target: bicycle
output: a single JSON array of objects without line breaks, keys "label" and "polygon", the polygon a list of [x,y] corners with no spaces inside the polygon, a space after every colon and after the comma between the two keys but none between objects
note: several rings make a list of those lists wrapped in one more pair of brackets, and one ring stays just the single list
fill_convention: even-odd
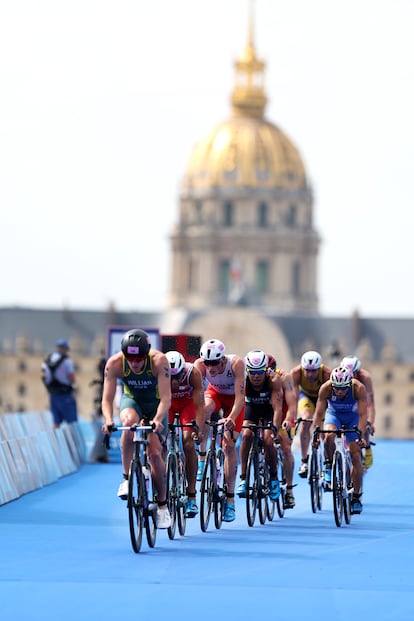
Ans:
[{"label": "bicycle", "polygon": [[224,423],[212,421],[205,422],[212,428],[212,432],[209,449],[207,453],[200,488],[200,525],[203,532],[207,531],[212,510],[214,510],[214,519],[216,530],[221,528],[226,498],[226,485],[224,467],[225,454],[222,448],[222,441],[224,433]]},{"label": "bicycle", "polygon": [[[322,504],[323,494],[325,490],[324,475],[324,458],[322,446],[319,442],[316,446],[318,435],[317,431],[314,431],[308,459],[308,473],[307,477],[310,488],[311,508],[313,513],[315,513],[319,510],[322,510]],[[295,424],[295,433],[300,423],[304,420],[304,419],[298,418]],[[312,423],[314,419],[306,419],[307,422]]]},{"label": "bicycle", "polygon": [[169,430],[167,440],[169,446],[166,463],[167,502],[171,517],[171,525],[168,529],[168,535],[170,539],[174,539],[177,525],[181,536],[185,536],[186,522],[187,484],[187,479],[185,469],[185,458],[182,448],[182,443],[180,430],[184,428],[193,428],[197,436],[198,434],[198,427],[195,420],[188,424],[180,424],[180,417],[179,413],[175,413],[173,422],[168,425]]},{"label": "bicycle", "polygon": [[277,480],[279,481],[280,491],[279,496],[275,502],[278,514],[280,518],[283,518],[285,513],[285,501],[287,490],[287,481],[285,471],[284,461],[284,457],[283,452],[277,436],[275,440],[275,444],[277,451]]},{"label": "bicycle", "polygon": [[267,520],[272,521],[274,516],[276,502],[271,499],[269,495],[270,469],[265,455],[264,432],[265,429],[274,429],[271,423],[264,424],[261,420],[259,424],[252,423],[248,425],[244,425],[242,429],[249,429],[252,433],[252,440],[247,461],[246,476],[246,512],[248,524],[251,528],[254,524],[257,511],[259,512],[259,520],[262,525]]},{"label": "bicycle", "polygon": [[[133,445],[134,451],[129,470],[128,481],[128,491],[127,504],[129,520],[129,528],[132,547],[136,554],[140,551],[142,544],[142,534],[145,527],[147,541],[150,548],[155,546],[157,526],[157,505],[148,457],[146,451],[148,433],[153,431],[153,426],[146,425],[140,426],[135,424],[131,426],[110,426],[110,431],[133,431]],[[104,439],[109,442],[108,434]]]},{"label": "bicycle", "polygon": [[361,438],[361,431],[356,427],[348,429],[343,426],[341,429],[328,430],[315,428],[315,433],[321,434],[326,434],[331,433],[335,434],[335,447],[332,464],[332,485],[333,503],[335,523],[339,528],[342,524],[344,518],[347,525],[351,523],[351,504],[352,496],[354,491],[351,476],[352,461],[349,449],[346,444],[345,437],[346,433],[355,432],[360,440]]}]

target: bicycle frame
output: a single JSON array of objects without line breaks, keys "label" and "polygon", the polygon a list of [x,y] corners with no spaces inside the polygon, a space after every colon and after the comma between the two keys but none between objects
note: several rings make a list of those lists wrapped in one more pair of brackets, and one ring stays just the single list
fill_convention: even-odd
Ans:
[{"label": "bicycle frame", "polygon": [[156,539],[157,521],[156,523],[157,504],[154,492],[150,466],[146,450],[148,433],[153,431],[153,427],[146,425],[112,427],[112,431],[120,430],[133,432],[133,444],[134,450],[129,471],[128,483],[129,483],[127,504],[129,520],[130,536],[133,549],[137,554],[140,550],[142,543],[142,531],[144,526],[149,547],[154,547]]},{"label": "bicycle frame", "polygon": [[345,523],[350,524],[351,520],[351,501],[354,490],[351,475],[352,462],[349,449],[346,443],[346,433],[355,432],[361,439],[361,431],[356,427],[349,429],[343,427],[339,429],[316,429],[314,434],[326,434],[331,433],[335,434],[334,442],[335,446],[332,463],[332,486],[334,515],[336,526],[341,527],[343,518],[345,518]]},{"label": "bicycle frame", "polygon": [[189,424],[180,424],[180,413],[175,413],[173,422],[168,425],[169,431],[167,438],[169,446],[168,450],[166,467],[167,489],[167,501],[172,521],[171,525],[168,529],[168,537],[174,540],[177,522],[180,535],[184,537],[186,525],[186,517],[185,513],[187,498],[187,479],[185,469],[185,456],[182,447],[182,428],[193,428],[197,435],[198,429],[195,419]]},{"label": "bicycle frame", "polygon": [[208,527],[211,511],[214,510],[215,526],[218,530],[221,528],[225,502],[226,500],[226,486],[224,468],[224,462],[225,458],[222,443],[224,432],[224,424],[207,420],[207,424],[212,428],[212,432],[209,449],[206,456],[204,469],[200,487],[200,524],[202,532],[206,532]]}]

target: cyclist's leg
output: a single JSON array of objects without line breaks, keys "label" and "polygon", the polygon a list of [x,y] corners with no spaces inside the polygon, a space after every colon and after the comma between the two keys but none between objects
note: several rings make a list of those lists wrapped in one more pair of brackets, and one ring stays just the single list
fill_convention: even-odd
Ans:
[{"label": "cyclist's leg", "polygon": [[[201,482],[207,451],[207,445],[210,432],[210,427],[205,423],[200,431],[200,438],[199,451],[197,476],[197,480]],[[220,403],[215,401],[214,394],[209,394],[206,390],[205,397],[205,404],[204,409],[205,417],[205,421],[208,421],[214,413],[220,409]]]},{"label": "cyclist's leg", "polygon": [[[120,414],[119,414],[122,426],[130,426],[138,423],[141,417],[141,412],[138,405],[134,400],[125,395],[122,395],[120,403]],[[121,437],[120,443],[122,463],[124,478],[127,481],[131,461],[133,456],[133,432],[129,431],[123,431]]]},{"label": "cyclist's leg", "polygon": [[[196,497],[196,479],[198,459],[193,437],[194,431],[192,428],[183,428],[182,435],[183,446],[185,457],[185,469],[187,478],[188,490],[188,495],[191,499]],[[191,424],[191,421],[196,418],[196,410],[193,401],[192,401],[185,404],[180,413],[180,422],[182,425]]]},{"label": "cyclist's leg", "polygon": [[[324,446],[325,466],[325,482],[329,485],[331,481],[331,473],[334,450],[335,450],[335,434],[331,433],[327,433],[321,438]],[[334,430],[341,427],[341,422],[337,415],[334,411],[328,409],[326,412],[324,422],[324,429],[329,430]]]},{"label": "cyclist's leg", "polygon": [[[249,429],[242,429],[241,431],[242,435],[239,452],[240,464],[240,483],[237,489],[237,494],[241,494],[244,495],[245,491],[245,486],[247,463],[252,440],[252,431]],[[258,424],[259,418],[255,413],[253,408],[249,403],[245,409],[242,425],[247,426],[253,424]]]},{"label": "cyclist's leg", "polygon": [[315,409],[315,401],[300,391],[298,403],[298,418],[302,418],[302,421],[299,427],[300,449],[301,453],[301,464],[299,468],[299,474],[302,478],[306,478],[307,474],[308,454],[310,442],[310,432],[311,420],[313,417]]}]

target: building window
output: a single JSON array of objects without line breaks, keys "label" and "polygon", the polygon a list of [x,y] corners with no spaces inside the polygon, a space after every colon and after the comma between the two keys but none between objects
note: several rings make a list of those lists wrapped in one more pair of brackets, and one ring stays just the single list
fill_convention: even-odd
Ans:
[{"label": "building window", "polygon": [[264,294],[268,292],[269,288],[269,265],[267,261],[258,261],[256,264],[256,289],[258,293]]},{"label": "building window", "polygon": [[414,371],[411,371],[411,372],[409,376],[409,380],[410,382],[414,382]]},{"label": "building window", "polygon": [[408,421],[408,431],[413,432],[414,430],[414,415],[410,415]]},{"label": "building window", "polygon": [[384,397],[384,403],[388,405],[392,403],[393,401],[393,397],[391,393],[386,393]]},{"label": "building window", "polygon": [[219,264],[219,291],[227,293],[229,291],[230,279],[230,260],[221,260]]},{"label": "building window", "polygon": [[409,397],[409,405],[414,405],[414,394],[411,394]]},{"label": "building window", "polygon": [[258,226],[261,228],[266,228],[268,225],[268,207],[266,203],[260,203],[258,207]]},{"label": "building window", "polygon": [[384,422],[384,430],[388,431],[392,429],[392,417],[389,415],[385,415],[383,420]]},{"label": "building window", "polygon": [[298,262],[295,262],[292,267],[292,280],[291,284],[292,288],[292,293],[296,296],[300,294],[300,266]]},{"label": "building window", "polygon": [[197,201],[195,204],[195,223],[198,224],[202,224],[203,220],[203,215],[202,211],[203,205],[201,201]]},{"label": "building window", "polygon": [[384,377],[385,381],[390,382],[393,380],[393,374],[390,370],[386,372]]},{"label": "building window", "polygon": [[296,226],[297,222],[297,209],[296,205],[290,203],[287,215],[286,223],[288,227],[293,228]]},{"label": "building window", "polygon": [[234,206],[232,202],[228,201],[227,200],[224,204],[223,209],[223,225],[227,227],[229,227],[233,226],[234,222]]},{"label": "building window", "polygon": [[19,384],[17,387],[17,392],[19,396],[23,396],[25,395],[27,391],[26,386],[25,384]]},{"label": "building window", "polygon": [[24,360],[20,360],[19,362],[18,360],[18,370],[19,372],[23,372],[27,371],[27,365],[25,361]]}]

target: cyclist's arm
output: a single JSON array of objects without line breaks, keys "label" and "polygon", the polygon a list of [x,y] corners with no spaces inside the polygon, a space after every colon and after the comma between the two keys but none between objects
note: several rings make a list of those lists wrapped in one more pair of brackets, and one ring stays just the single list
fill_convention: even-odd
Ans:
[{"label": "cyclist's arm", "polygon": [[235,397],[232,408],[229,413],[228,418],[230,418],[234,423],[242,410],[245,404],[245,368],[244,361],[238,357],[233,359],[232,368],[234,379]]},{"label": "cyclist's arm", "polygon": [[272,406],[274,415],[273,416],[273,424],[278,431],[281,427],[283,416],[283,398],[282,381],[280,377],[276,373],[271,380],[272,388],[270,402]]},{"label": "cyclist's arm", "polygon": [[365,386],[360,382],[354,379],[354,395],[357,400],[358,413],[359,417],[359,428],[362,433],[362,438],[364,438],[366,432],[367,418],[367,396]]},{"label": "cyclist's arm", "polygon": [[205,421],[204,400],[204,390],[201,372],[200,373],[199,369],[193,366],[190,377],[190,384],[193,389],[193,402],[196,409],[196,421],[200,431]]},{"label": "cyclist's arm", "polygon": [[116,355],[109,358],[105,366],[104,374],[103,391],[101,405],[102,414],[104,418],[104,424],[103,429],[106,433],[108,431],[107,427],[114,424],[113,417],[113,405],[116,393],[117,386],[117,382],[120,377],[119,362],[117,355]]},{"label": "cyclist's arm", "polygon": [[284,397],[288,408],[283,424],[287,426],[290,421],[295,421],[297,418],[297,411],[298,395],[294,385],[292,377],[290,373],[286,373],[282,379],[282,385]]},{"label": "cyclist's arm", "polygon": [[314,420],[311,429],[312,432],[316,427],[321,427],[323,418],[327,408],[328,400],[332,393],[331,383],[329,380],[320,387],[316,404],[314,415]]},{"label": "cyclist's arm", "polygon": [[153,369],[155,370],[158,381],[158,388],[160,400],[152,422],[157,425],[156,431],[161,431],[163,430],[158,428],[158,425],[162,425],[164,417],[168,414],[171,406],[171,392],[170,367],[167,358],[164,353],[157,351],[153,356]]}]

